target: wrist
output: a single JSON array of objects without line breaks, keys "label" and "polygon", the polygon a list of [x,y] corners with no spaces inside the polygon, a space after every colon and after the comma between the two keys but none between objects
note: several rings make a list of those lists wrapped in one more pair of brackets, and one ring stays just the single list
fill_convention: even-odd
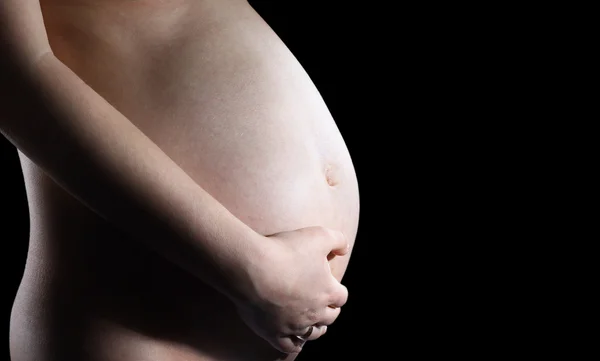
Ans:
[{"label": "wrist", "polygon": [[261,284],[264,278],[264,268],[269,262],[270,257],[268,256],[270,239],[254,232],[247,234],[244,244],[240,246],[239,252],[235,252],[236,256],[232,270],[233,275],[230,289],[228,293],[229,298],[235,303],[255,303],[259,301]]},{"label": "wrist", "polygon": [[176,223],[175,227],[184,238],[186,243],[191,244],[194,249],[190,259],[194,259],[195,275],[210,285],[235,303],[247,302],[255,297],[256,275],[260,273],[261,264],[266,263],[268,247],[268,239],[255,231],[229,212],[211,197],[207,196],[202,199],[197,199],[191,203],[204,204],[204,207],[196,208],[197,212],[184,212],[186,221],[182,223]]}]

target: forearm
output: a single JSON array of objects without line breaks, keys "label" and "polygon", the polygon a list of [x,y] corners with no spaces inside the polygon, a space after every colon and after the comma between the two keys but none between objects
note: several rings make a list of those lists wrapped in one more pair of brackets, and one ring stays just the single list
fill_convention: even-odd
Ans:
[{"label": "forearm", "polygon": [[11,78],[0,86],[2,112],[0,116],[0,130],[14,145],[67,191],[104,218],[126,230],[139,240],[229,296],[234,296],[239,290],[234,280],[244,279],[243,270],[259,250],[257,234],[235,217],[197,184],[153,142],[119,112],[87,85],[52,54],[48,53],[23,73],[0,71]]}]

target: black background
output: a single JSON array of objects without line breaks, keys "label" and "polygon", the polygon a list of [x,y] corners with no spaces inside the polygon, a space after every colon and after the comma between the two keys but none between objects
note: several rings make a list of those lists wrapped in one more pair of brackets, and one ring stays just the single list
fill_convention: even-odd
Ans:
[{"label": "black background", "polygon": [[[401,220],[396,217],[398,205],[392,199],[389,191],[384,199],[374,193],[380,187],[398,188],[400,180],[397,174],[399,162],[395,155],[388,153],[382,136],[372,136],[380,132],[376,122],[395,122],[388,116],[379,116],[377,105],[371,100],[384,101],[376,93],[385,93],[380,89],[371,87],[371,78],[380,64],[371,60],[377,56],[375,40],[378,35],[373,33],[366,20],[364,9],[354,8],[345,2],[335,2],[326,7],[320,2],[249,1],[257,11],[283,40],[306,70],[322,95],[344,138],[354,162],[359,182],[361,201],[361,215],[355,249],[344,281],[350,292],[350,298],[341,315],[324,337],[307,345],[298,360],[337,360],[345,356],[369,351],[369,357],[359,359],[380,359],[379,355],[396,355],[402,348],[415,347],[414,340],[422,338],[424,330],[416,330],[410,341],[406,336],[407,309],[400,304],[406,287],[400,277],[400,255],[394,250],[400,241],[399,231],[386,229],[387,219],[392,218],[398,224]],[[0,180],[2,221],[1,248],[6,280],[4,318],[5,330],[8,330],[10,311],[24,268],[28,241],[28,211],[22,175],[15,147],[4,138],[0,136]]]}]

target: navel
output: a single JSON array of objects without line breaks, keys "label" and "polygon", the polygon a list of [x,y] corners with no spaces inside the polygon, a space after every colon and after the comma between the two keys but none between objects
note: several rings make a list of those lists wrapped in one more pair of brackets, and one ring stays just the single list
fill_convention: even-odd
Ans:
[{"label": "navel", "polygon": [[332,186],[336,186],[339,182],[338,175],[334,168],[332,164],[327,164],[325,168],[325,177],[328,185],[334,187]]}]

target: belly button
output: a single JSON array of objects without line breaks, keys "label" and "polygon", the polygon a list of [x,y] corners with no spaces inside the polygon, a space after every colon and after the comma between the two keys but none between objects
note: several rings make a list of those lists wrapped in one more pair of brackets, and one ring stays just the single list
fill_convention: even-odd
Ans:
[{"label": "belly button", "polygon": [[339,183],[337,179],[333,168],[331,164],[328,164],[325,169],[325,177],[328,184],[328,185],[332,187],[337,185]]}]

